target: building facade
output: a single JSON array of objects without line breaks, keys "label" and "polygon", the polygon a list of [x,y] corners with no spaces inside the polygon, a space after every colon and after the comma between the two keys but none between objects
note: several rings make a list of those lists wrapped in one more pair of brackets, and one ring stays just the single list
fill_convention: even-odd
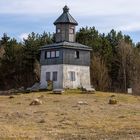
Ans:
[{"label": "building facade", "polygon": [[49,80],[50,81],[52,81],[54,90],[55,89],[72,88],[76,88],[84,86],[90,86],[90,54],[91,48],[87,46],[75,42],[75,36],[76,36],[75,32],[75,28],[78,24],[74,18],[69,14],[69,9],[66,5],[63,9],[63,13],[62,14],[54,23],[56,27],[55,42],[54,44],[46,45],[41,48],[41,54],[40,61],[41,67],[40,88],[47,88]]}]

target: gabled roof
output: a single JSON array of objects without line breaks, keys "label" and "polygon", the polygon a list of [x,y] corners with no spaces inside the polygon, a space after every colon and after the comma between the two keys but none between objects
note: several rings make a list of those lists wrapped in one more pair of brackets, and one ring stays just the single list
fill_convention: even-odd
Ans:
[{"label": "gabled roof", "polygon": [[64,24],[69,24],[78,25],[78,24],[74,18],[69,14],[69,9],[66,5],[63,9],[63,13],[62,14],[54,23],[54,25],[59,24],[66,23]]},{"label": "gabled roof", "polygon": [[39,50],[51,49],[56,48],[63,48],[61,47],[66,48],[76,49],[87,50],[91,51],[93,49],[91,47],[78,43],[74,42],[70,42],[64,41],[65,42],[56,43],[48,45],[42,46],[43,47]]}]

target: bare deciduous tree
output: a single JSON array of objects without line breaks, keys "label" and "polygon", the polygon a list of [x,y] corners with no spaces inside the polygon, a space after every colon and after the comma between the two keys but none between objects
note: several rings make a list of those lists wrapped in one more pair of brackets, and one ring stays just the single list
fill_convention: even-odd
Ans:
[{"label": "bare deciduous tree", "polygon": [[133,93],[136,94],[140,95],[140,53],[139,48],[135,48],[134,51],[133,60],[134,58],[133,63],[133,79],[132,83]]},{"label": "bare deciduous tree", "polygon": [[96,88],[96,90],[106,91],[109,87],[110,83],[110,79],[108,74],[108,70],[103,59],[101,59],[101,57],[97,55],[95,55],[92,57],[91,64],[91,81],[92,85]]},{"label": "bare deciduous tree", "polygon": [[119,84],[123,87],[121,87],[124,92],[126,92],[128,87],[132,86],[131,85],[132,79],[132,74],[133,76],[132,72],[133,56],[133,46],[132,48],[131,44],[126,43],[124,40],[120,40],[119,44],[117,46],[118,60],[117,60],[119,63],[119,68],[120,66],[118,78],[121,84]]}]

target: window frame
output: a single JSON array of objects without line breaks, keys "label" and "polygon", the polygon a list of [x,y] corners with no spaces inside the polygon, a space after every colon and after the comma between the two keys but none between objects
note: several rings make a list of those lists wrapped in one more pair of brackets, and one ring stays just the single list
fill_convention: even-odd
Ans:
[{"label": "window frame", "polygon": [[54,50],[49,52],[51,52],[51,57],[49,58],[55,58],[56,54]]},{"label": "window frame", "polygon": [[[46,81],[51,81],[51,72],[46,72]],[[50,75],[48,76],[48,75]],[[49,78],[48,78],[49,77]]]},{"label": "window frame", "polygon": [[69,77],[70,81],[76,81],[76,72],[74,71],[69,71]]},{"label": "window frame", "polygon": [[[45,59],[50,59],[51,57],[51,52],[49,51],[45,51]],[[48,58],[48,54],[49,52],[49,56]]]},{"label": "window frame", "polygon": [[73,28],[69,28],[69,32],[70,34],[74,34],[75,33],[75,29]]},{"label": "window frame", "polygon": [[[55,58],[58,58],[60,56],[60,52],[61,51],[57,50],[55,52]],[[58,52],[58,56],[57,54]]]},{"label": "window frame", "polygon": [[[49,51],[45,51],[45,59],[59,58],[60,56],[60,50],[53,50],[51,51],[50,49]],[[48,58],[48,54],[49,52],[49,56]],[[52,54],[53,53],[55,54]]]},{"label": "window frame", "polygon": [[75,58],[78,59],[80,58],[80,52],[76,50],[75,53]]},{"label": "window frame", "polygon": [[58,79],[58,72],[56,71],[55,70],[52,74],[52,81],[56,82]]},{"label": "window frame", "polygon": [[57,33],[61,33],[61,29],[59,28],[57,28],[56,31]]}]

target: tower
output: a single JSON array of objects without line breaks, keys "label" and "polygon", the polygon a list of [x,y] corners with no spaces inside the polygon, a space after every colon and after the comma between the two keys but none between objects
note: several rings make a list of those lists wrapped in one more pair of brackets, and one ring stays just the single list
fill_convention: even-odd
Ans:
[{"label": "tower", "polygon": [[76,88],[84,86],[90,86],[90,51],[93,50],[89,47],[75,42],[75,36],[76,36],[75,32],[75,28],[78,24],[75,19],[71,16],[69,12],[69,9],[66,5],[63,9],[63,13],[61,15],[54,23],[56,27],[55,39],[55,43],[53,44],[43,46],[40,50],[41,52],[40,62],[41,66],[40,89],[41,88],[47,88],[48,84],[48,80],[53,82],[53,87],[54,89],[71,88]]},{"label": "tower", "polygon": [[56,24],[56,28],[55,41],[58,42],[66,41],[71,42],[75,42],[75,26],[79,25],[78,24],[75,19],[71,16],[69,12],[69,9],[66,5],[63,9],[63,13],[62,14],[54,23],[55,26]]}]

